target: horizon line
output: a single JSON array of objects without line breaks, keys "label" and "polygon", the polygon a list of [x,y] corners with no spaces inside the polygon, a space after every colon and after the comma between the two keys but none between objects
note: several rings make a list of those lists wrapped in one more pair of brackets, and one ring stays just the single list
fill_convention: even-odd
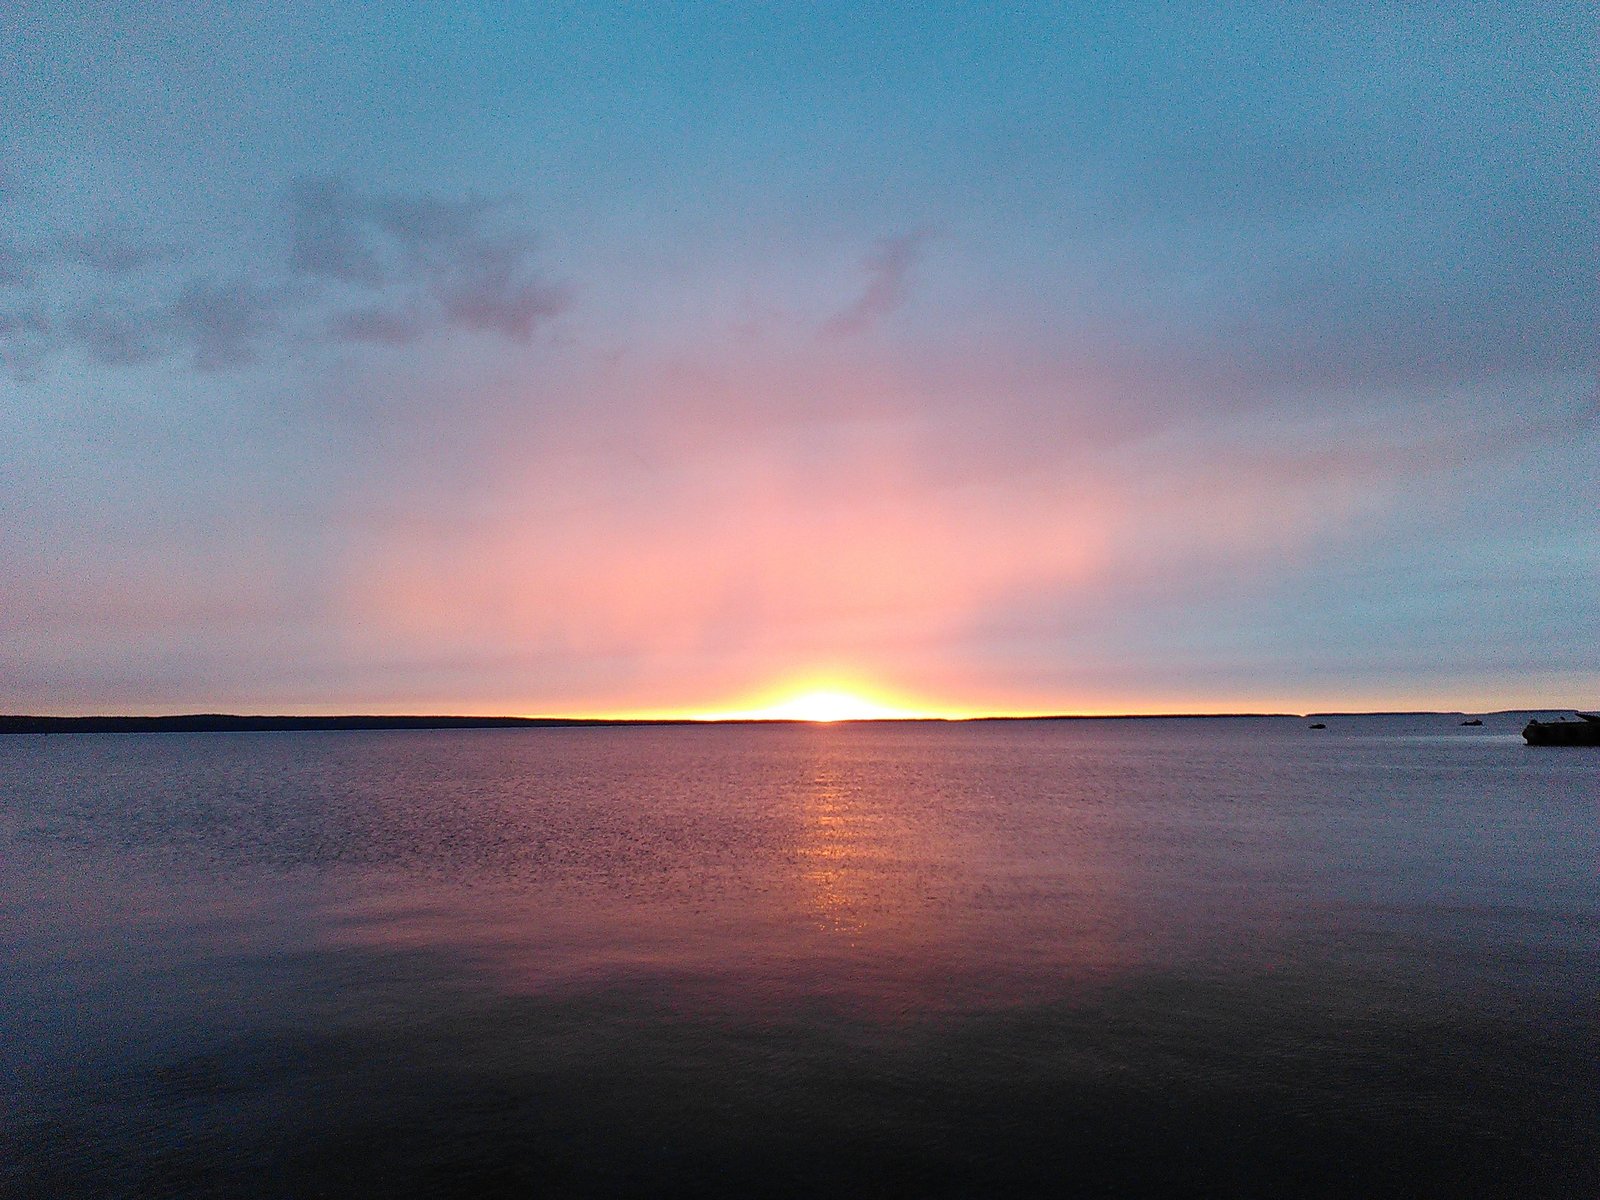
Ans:
[{"label": "horizon line", "polygon": [[1240,719],[1300,720],[1327,717],[1424,716],[1508,716],[1535,713],[1579,711],[1577,705],[1489,710],[1444,709],[1287,711],[1265,712],[1054,713],[880,716],[846,717],[829,720],[799,717],[579,716],[436,714],[325,714],[196,712],[153,714],[0,714],[0,734],[63,732],[270,732],[361,731],[487,728],[534,728],[638,726],[795,725],[1015,722],[1020,721],[1097,721]]}]

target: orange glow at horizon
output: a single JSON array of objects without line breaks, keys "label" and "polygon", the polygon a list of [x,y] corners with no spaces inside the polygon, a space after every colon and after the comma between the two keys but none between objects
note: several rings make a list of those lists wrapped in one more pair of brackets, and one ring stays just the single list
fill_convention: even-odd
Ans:
[{"label": "orange glow at horizon", "polygon": [[694,718],[705,720],[777,720],[822,723],[857,720],[911,719],[939,716],[943,714],[903,707],[849,686],[830,685],[796,689],[765,698],[750,707],[733,711],[693,713]]},{"label": "orange glow at horizon", "polygon": [[[1056,715],[1099,716],[1204,711],[1201,706],[1180,704],[1052,704],[1047,701],[1030,705],[1003,702],[987,704],[957,704],[918,697],[860,682],[855,675],[809,676],[785,686],[769,688],[723,706],[613,709],[587,712],[582,715],[613,719],[717,721],[782,721],[827,724],[854,721],[889,720],[935,720],[956,721],[989,718],[1023,718]],[[1232,711],[1248,711],[1243,705]]]}]

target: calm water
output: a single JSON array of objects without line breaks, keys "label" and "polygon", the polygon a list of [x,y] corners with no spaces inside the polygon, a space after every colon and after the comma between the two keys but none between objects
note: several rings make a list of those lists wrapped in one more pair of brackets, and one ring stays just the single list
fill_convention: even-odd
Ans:
[{"label": "calm water", "polygon": [[1299,720],[0,738],[0,1193],[23,1196],[793,1195],[1599,1196],[1600,751],[1524,748],[1512,723],[1460,730],[1451,719],[1364,719],[1313,734]]}]

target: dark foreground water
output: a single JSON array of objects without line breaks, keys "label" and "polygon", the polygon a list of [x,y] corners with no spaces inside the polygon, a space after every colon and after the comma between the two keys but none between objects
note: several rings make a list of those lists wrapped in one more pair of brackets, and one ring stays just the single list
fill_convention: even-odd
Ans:
[{"label": "dark foreground water", "polygon": [[1600,751],[1524,748],[1509,722],[1471,730],[1437,718],[1335,720],[1320,734],[1296,720],[306,734],[96,735],[0,738],[0,1194],[23,1196],[1321,1196],[1599,1196]]}]

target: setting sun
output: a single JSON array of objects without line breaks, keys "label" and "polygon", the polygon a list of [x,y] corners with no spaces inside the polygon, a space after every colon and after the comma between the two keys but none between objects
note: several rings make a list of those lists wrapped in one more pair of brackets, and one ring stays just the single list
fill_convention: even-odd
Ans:
[{"label": "setting sun", "polygon": [[854,692],[830,689],[816,689],[743,711],[702,714],[702,720],[782,720],[824,723],[857,720],[908,719],[922,714],[881,703]]}]

